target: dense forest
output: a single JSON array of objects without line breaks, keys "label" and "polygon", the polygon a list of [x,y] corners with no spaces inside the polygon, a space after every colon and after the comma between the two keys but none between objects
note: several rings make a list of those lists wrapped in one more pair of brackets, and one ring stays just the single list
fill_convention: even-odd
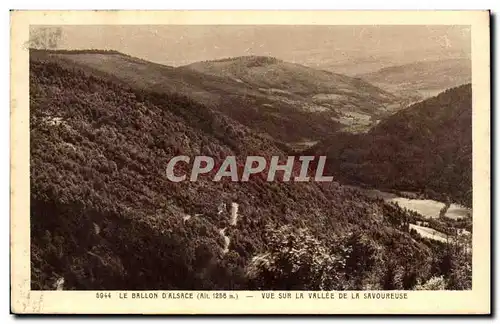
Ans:
[{"label": "dense forest", "polygon": [[416,192],[440,201],[452,201],[471,207],[472,203],[472,107],[471,84],[447,90],[435,97],[422,101],[396,113],[392,116],[382,121],[366,134],[339,134],[311,149],[309,153],[327,152],[329,164],[327,170],[343,181],[381,188],[397,189]]},{"label": "dense forest", "polygon": [[[228,155],[286,156],[285,152],[272,141],[217,111],[183,96],[130,87],[87,69],[75,68],[38,58],[30,61],[31,280],[32,289],[149,289],[471,289],[471,262],[470,241],[451,234],[449,244],[428,240],[409,230],[407,223],[411,214],[395,205],[389,205],[380,199],[374,199],[334,182],[329,184],[268,182],[257,176],[244,183],[213,182],[203,178],[195,182],[172,183],[167,180],[165,170],[168,161],[175,155],[208,155],[220,162]],[[239,203],[239,220],[234,226],[229,223],[230,203]],[[221,232],[223,228],[231,242],[226,252]],[[181,166],[177,172],[186,171],[190,166]]]}]

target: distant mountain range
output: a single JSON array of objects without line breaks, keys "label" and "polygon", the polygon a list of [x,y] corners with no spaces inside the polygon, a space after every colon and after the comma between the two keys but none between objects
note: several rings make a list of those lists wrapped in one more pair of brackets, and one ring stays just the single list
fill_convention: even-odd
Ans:
[{"label": "distant mountain range", "polygon": [[360,79],[282,61],[275,58],[251,56],[204,62],[200,62],[177,68],[149,62],[112,51],[90,51],[33,51],[32,56],[42,56],[46,59],[73,66],[89,69],[125,84],[153,91],[180,94],[220,111],[258,132],[285,143],[301,143],[314,142],[331,135],[341,129],[354,132],[365,131],[375,122],[400,108],[400,98],[395,96]]},{"label": "distant mountain range", "polygon": [[428,61],[421,61],[413,63],[383,68],[377,71],[358,75],[361,78],[398,96],[405,97],[412,101],[416,101],[434,96],[447,89],[471,82],[471,59],[452,59]]}]

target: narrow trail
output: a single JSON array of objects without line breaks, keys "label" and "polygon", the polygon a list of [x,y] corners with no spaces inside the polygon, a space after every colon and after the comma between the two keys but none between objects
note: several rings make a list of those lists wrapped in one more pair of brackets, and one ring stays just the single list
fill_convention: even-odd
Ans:
[{"label": "narrow trail", "polygon": [[219,230],[220,235],[224,238],[224,242],[225,242],[222,252],[224,254],[225,254],[229,251],[230,239],[225,233],[226,229],[227,228],[224,228]]},{"label": "narrow trail", "polygon": [[[237,225],[239,204],[233,202],[231,205],[231,216],[229,224],[231,226],[235,226]],[[225,234],[227,227],[224,228],[219,230],[220,235],[223,237],[225,244],[222,253],[225,254],[229,251],[230,239],[230,237]]]},{"label": "narrow trail", "polygon": [[56,290],[60,291],[63,290],[64,290],[64,285],[65,281],[63,277],[60,277],[56,282],[54,285]]},{"label": "narrow trail", "polygon": [[232,226],[236,226],[238,218],[238,210],[239,206],[238,204],[233,202],[231,205],[231,216],[230,225]]},{"label": "narrow trail", "polygon": [[[236,226],[237,224],[239,213],[238,215],[239,205],[240,204],[232,202],[231,205],[231,209],[229,222],[229,226]],[[219,234],[224,240],[224,245],[222,249],[222,253],[225,254],[229,251],[229,246],[231,241],[230,237],[226,235],[227,226],[223,228],[219,229]],[[217,215],[222,215],[226,210],[226,203],[221,203],[218,208]],[[185,214],[183,217],[183,222],[185,223],[194,217],[202,216],[202,214],[196,214],[193,216]]]}]

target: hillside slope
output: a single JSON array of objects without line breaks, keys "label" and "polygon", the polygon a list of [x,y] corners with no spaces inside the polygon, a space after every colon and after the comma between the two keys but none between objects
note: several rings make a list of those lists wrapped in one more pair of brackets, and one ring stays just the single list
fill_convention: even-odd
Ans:
[{"label": "hillside slope", "polygon": [[472,108],[471,85],[469,84],[445,91],[437,96],[413,105],[397,113],[383,121],[366,134],[354,135],[342,134],[328,140],[311,149],[315,154],[328,153],[330,164],[328,170],[346,181],[365,184],[379,188],[383,188],[425,192],[446,202],[446,197],[469,206],[472,204]]},{"label": "hillside slope", "polygon": [[332,111],[336,113],[333,119],[346,126],[349,131],[364,130],[379,118],[387,115],[399,108],[399,98],[372,85],[360,79],[334,73],[328,71],[315,69],[298,64],[286,62],[272,57],[252,56],[239,57],[193,63],[181,68],[234,80],[258,89],[262,92],[282,96],[282,100],[296,100],[300,98],[307,103],[302,109],[312,111]]},{"label": "hillside slope", "polygon": [[286,102],[276,101],[274,97],[232,80],[203,74],[196,72],[153,63],[115,52],[91,51],[40,51],[33,54],[71,68],[75,66],[88,70],[93,74],[100,75],[136,89],[171,94],[183,95],[197,102],[219,111],[258,132],[281,142],[290,143],[317,139],[334,132],[339,128],[339,124],[330,118],[331,113],[311,113],[301,110],[302,104],[294,101]]},{"label": "hillside slope", "polygon": [[[318,70],[298,64],[286,62],[272,57],[250,56],[244,56],[225,59],[192,63],[182,68],[200,72],[205,74],[229,78],[242,83],[274,89],[286,90],[292,93],[306,95],[329,94],[350,95],[361,104],[377,100],[381,102],[388,101],[394,97],[362,80],[322,70]],[[378,109],[382,107],[373,107],[370,109]]]},{"label": "hillside slope", "polygon": [[408,98],[413,101],[417,101],[434,96],[447,89],[471,82],[471,59],[449,59],[447,60],[423,61],[402,65],[383,68],[377,71],[358,75],[361,78],[388,91]]},{"label": "hillside slope", "polygon": [[[225,156],[270,155],[285,156],[282,151],[266,138],[215,110],[182,96],[130,88],[102,76],[93,75],[88,69],[73,68],[38,57],[30,61],[30,121],[31,251],[32,289],[241,289],[256,288],[319,289],[323,287],[307,284],[308,277],[298,274],[295,281],[270,279],[261,286],[244,272],[253,257],[270,249],[273,241],[266,238],[269,226],[279,229],[286,225],[296,229],[306,229],[331,252],[345,259],[350,268],[340,267],[337,272],[323,271],[322,275],[335,275],[335,281],[324,289],[361,289],[365,287],[392,289],[409,289],[439,272],[440,257],[434,250],[436,245],[414,238],[404,229],[394,225],[409,217],[405,212],[378,199],[371,199],[337,184],[267,182],[261,176],[252,177],[250,182],[210,181],[208,177],[200,177],[200,181],[173,183],[167,180],[165,170],[167,162],[175,155],[212,155],[218,165]],[[353,253],[362,250],[345,247],[346,239],[356,247],[369,245],[376,252],[367,257]],[[231,226],[229,206],[238,204],[239,221]],[[226,248],[223,234],[231,239]],[[189,171],[189,166],[181,166],[178,171]]]},{"label": "hillside slope", "polygon": [[70,67],[79,66],[131,87],[159,92],[180,94],[219,111],[258,132],[269,136],[275,140],[290,144],[315,142],[333,134],[340,129],[354,132],[365,131],[377,120],[400,108],[399,99],[361,80],[301,66],[266,57],[241,57],[228,60],[231,64],[229,70],[218,61],[202,62],[183,67],[176,68],[153,63],[112,51],[83,50],[81,51],[33,51],[32,56],[51,60]]}]

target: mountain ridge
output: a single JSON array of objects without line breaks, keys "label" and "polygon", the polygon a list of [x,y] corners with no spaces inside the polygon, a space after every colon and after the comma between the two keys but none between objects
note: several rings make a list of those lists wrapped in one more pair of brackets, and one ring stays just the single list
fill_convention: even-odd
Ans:
[{"label": "mountain ridge", "polygon": [[[196,63],[200,64],[229,64],[242,61],[250,63],[251,67],[245,66],[250,71],[257,69],[268,69],[264,77],[254,80],[247,80],[243,77],[220,75],[187,67],[173,67],[152,63],[113,51],[80,50],[76,51],[34,51],[32,56],[36,59],[66,62],[68,66],[79,66],[84,69],[89,69],[96,73],[104,73],[120,82],[131,86],[155,91],[181,94],[219,110],[230,117],[261,133],[266,133],[277,141],[286,143],[313,142],[332,134],[339,130],[365,131],[378,119],[400,108],[398,98],[358,79],[311,68],[273,58],[252,56],[224,59],[215,63]],[[270,68],[275,66],[282,67],[277,69]]]}]

